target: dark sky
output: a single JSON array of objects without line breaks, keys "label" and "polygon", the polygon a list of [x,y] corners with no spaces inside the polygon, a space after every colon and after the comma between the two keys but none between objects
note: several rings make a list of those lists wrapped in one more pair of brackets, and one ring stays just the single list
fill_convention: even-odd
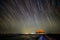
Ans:
[{"label": "dark sky", "polygon": [[39,29],[43,29],[46,33],[59,33],[60,31],[60,1],[58,0],[0,0],[0,33],[24,33],[22,34],[27,33],[35,33],[35,31]]}]

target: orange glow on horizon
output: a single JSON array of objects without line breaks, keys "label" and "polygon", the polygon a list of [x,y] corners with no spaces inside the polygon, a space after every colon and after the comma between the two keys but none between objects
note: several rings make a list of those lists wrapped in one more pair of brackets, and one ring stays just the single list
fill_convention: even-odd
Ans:
[{"label": "orange glow on horizon", "polygon": [[45,33],[43,29],[40,29],[35,32],[37,33]]}]

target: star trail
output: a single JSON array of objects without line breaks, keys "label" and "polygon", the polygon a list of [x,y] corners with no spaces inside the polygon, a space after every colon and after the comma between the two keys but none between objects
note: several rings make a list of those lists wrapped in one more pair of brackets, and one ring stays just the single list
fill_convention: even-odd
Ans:
[{"label": "star trail", "polygon": [[60,32],[59,29],[60,31],[59,27],[60,29],[60,10],[59,12],[60,8],[60,5],[59,0],[0,0],[0,33],[20,33],[24,34],[28,32],[29,33],[34,33],[36,30],[41,29],[45,30],[46,33],[56,33]]}]

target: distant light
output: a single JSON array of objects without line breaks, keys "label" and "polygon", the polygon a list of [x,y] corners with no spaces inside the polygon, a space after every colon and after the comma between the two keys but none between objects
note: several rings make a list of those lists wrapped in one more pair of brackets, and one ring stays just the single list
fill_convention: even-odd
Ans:
[{"label": "distant light", "polygon": [[32,33],[30,34],[34,34],[36,33]]},{"label": "distant light", "polygon": [[26,33],[24,34],[28,34],[30,33]]}]

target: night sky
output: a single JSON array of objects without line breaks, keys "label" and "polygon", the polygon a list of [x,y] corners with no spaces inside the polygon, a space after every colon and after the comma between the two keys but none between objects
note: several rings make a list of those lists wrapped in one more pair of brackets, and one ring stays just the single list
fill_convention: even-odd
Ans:
[{"label": "night sky", "polygon": [[57,33],[59,33],[60,31],[60,1],[58,0],[0,0],[0,34],[4,33],[3,34],[13,33],[14,34],[15,33],[20,34],[31,33],[35,33],[35,31],[39,29],[43,29],[46,33],[54,33],[52,34]]}]

